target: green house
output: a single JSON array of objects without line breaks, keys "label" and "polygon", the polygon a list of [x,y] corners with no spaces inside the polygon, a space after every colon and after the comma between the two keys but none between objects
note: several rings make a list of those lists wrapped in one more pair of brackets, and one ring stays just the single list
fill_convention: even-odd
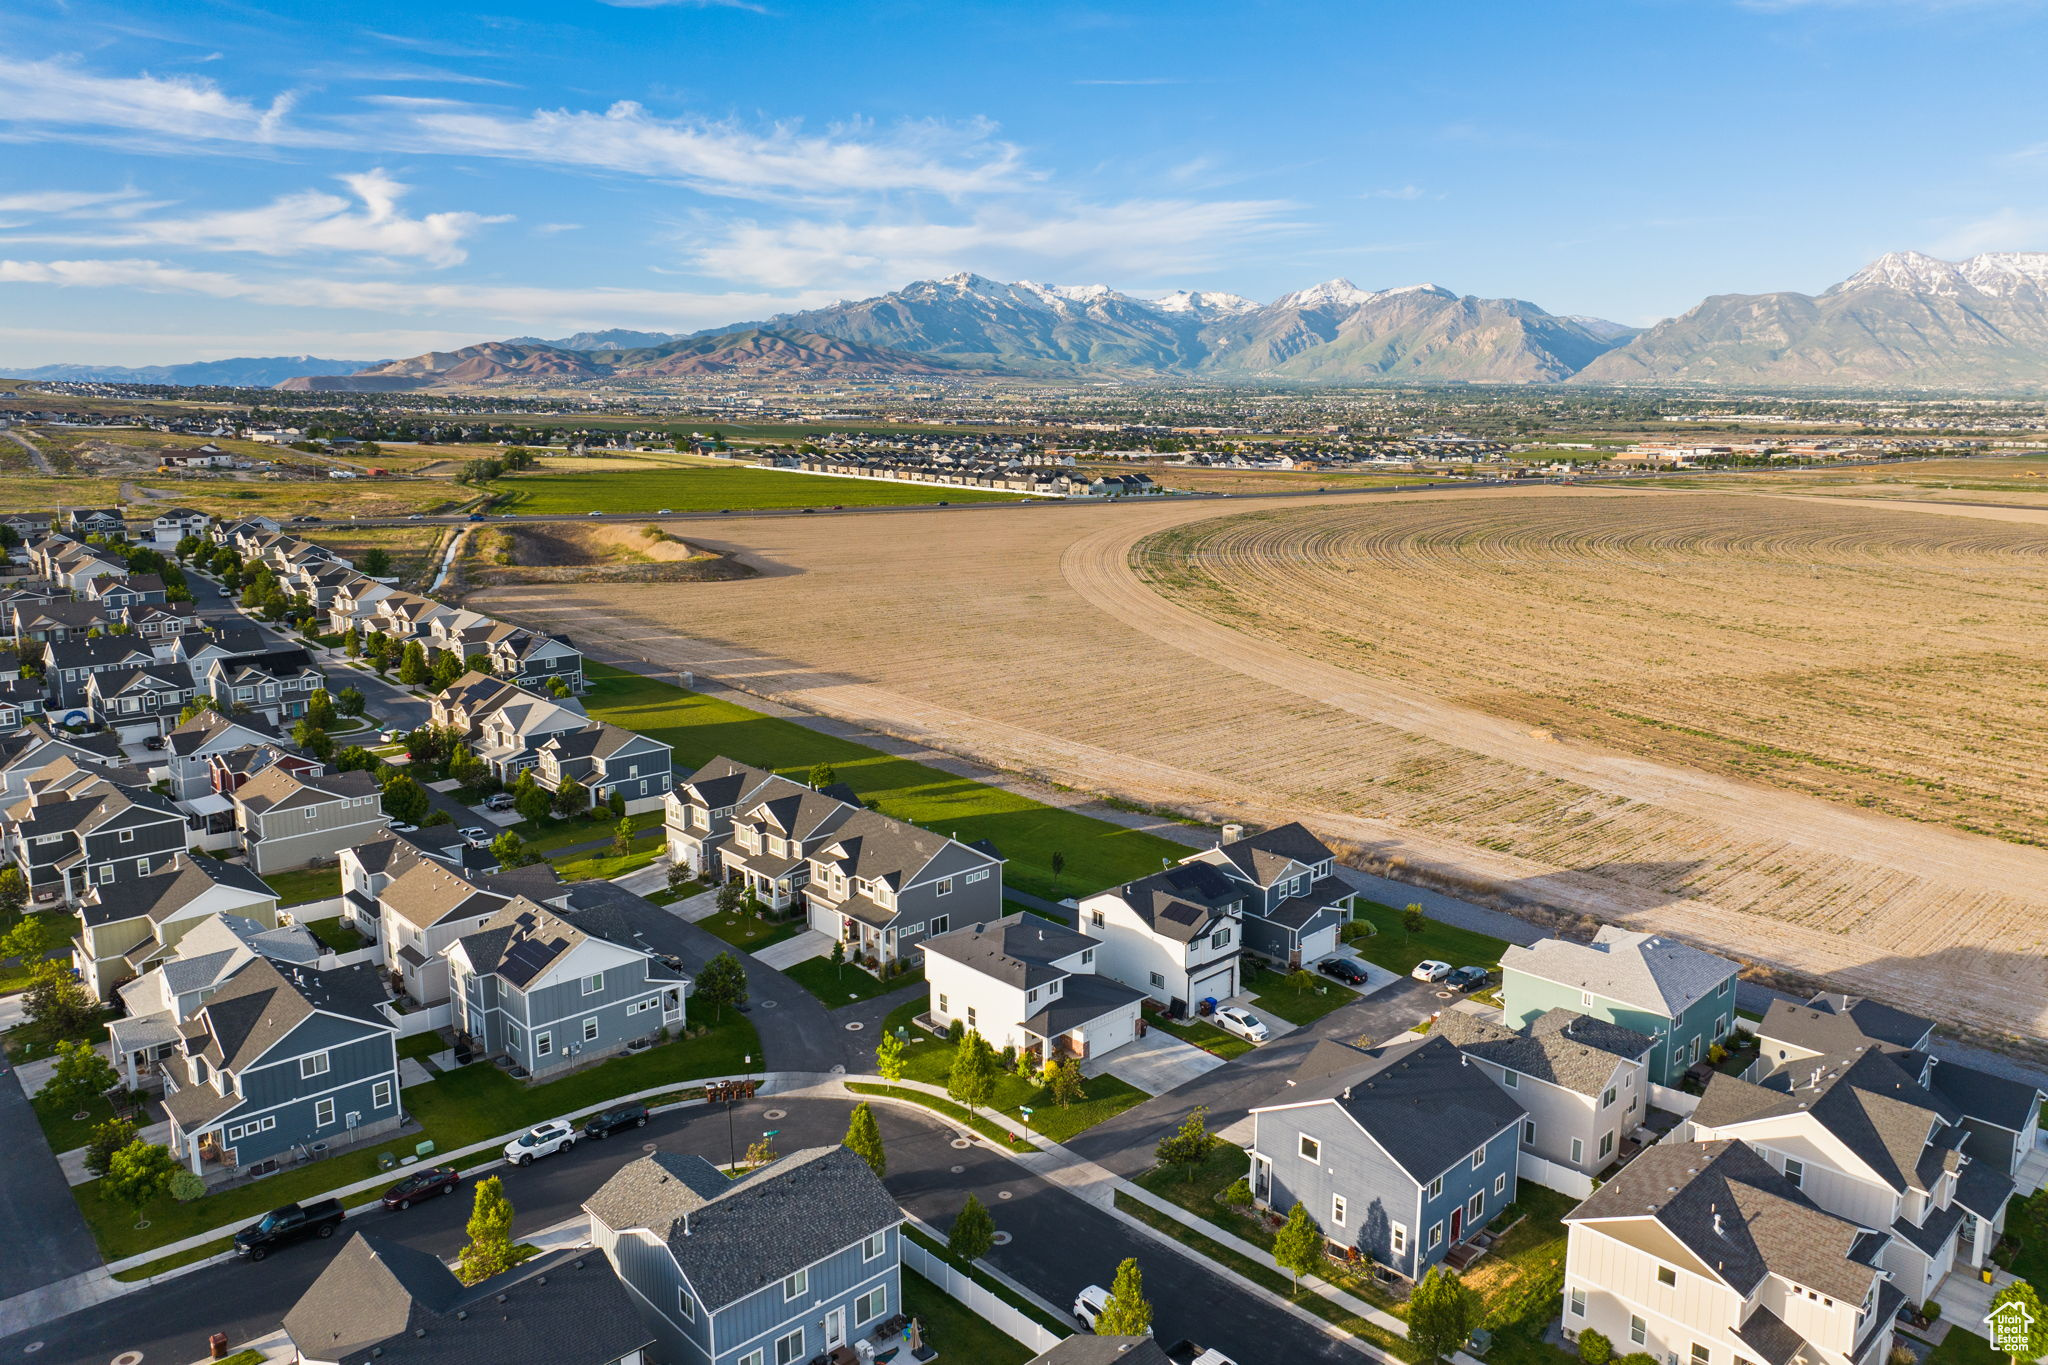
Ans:
[{"label": "green house", "polygon": [[1518,1029],[1557,1007],[1627,1027],[1654,1039],[1647,1072],[1652,1083],[1676,1087],[1689,1066],[1705,1057],[1710,1047],[1728,1036],[1734,1024],[1736,963],[1666,936],[1603,926],[1589,945],[1548,938],[1527,947],[1510,947],[1503,956],[1503,1024]]}]

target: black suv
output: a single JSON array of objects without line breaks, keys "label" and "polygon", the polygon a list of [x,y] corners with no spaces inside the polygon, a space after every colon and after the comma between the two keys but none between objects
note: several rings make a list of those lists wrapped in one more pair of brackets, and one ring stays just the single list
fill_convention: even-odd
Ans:
[{"label": "black suv", "polygon": [[584,1122],[583,1135],[587,1138],[600,1139],[618,1131],[644,1126],[650,1117],[646,1105],[639,1103],[632,1103],[619,1106],[593,1116]]}]

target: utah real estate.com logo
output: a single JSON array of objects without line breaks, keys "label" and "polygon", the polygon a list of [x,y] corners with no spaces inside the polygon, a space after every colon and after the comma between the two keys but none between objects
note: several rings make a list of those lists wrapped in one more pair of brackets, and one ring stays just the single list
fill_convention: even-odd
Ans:
[{"label": "utah real estate.com logo", "polygon": [[2034,1317],[2023,1304],[2009,1300],[1992,1311],[1985,1320],[1990,1329],[1990,1342],[1993,1348],[2019,1357],[2024,1355],[2028,1349]]}]

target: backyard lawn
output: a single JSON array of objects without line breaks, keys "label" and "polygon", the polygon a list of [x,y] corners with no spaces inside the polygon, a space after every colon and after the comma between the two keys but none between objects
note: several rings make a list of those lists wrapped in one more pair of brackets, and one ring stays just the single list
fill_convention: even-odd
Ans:
[{"label": "backyard lawn", "polygon": [[600,512],[649,513],[664,509],[680,512],[846,506],[855,507],[1020,500],[1017,495],[924,484],[841,479],[748,467],[671,467],[656,469],[527,474],[506,477],[489,486],[498,497],[493,511],[525,515]]},{"label": "backyard lawn", "polygon": [[[832,764],[839,778],[888,815],[968,840],[989,839],[1006,859],[1006,883],[1051,899],[1130,880],[1158,869],[1162,858],[1177,861],[1191,851],[1182,845],[1035,801],[750,710],[592,661],[585,666],[592,687],[583,699],[591,716],[669,743],[678,764],[691,769],[721,755],[802,779],[815,763]],[[1064,859],[1062,875],[1054,878],[1049,862],[1057,851]]]},{"label": "backyard lawn", "polygon": [[1447,962],[1454,966],[1479,965],[1497,973],[1507,941],[1425,917],[1422,928],[1411,936],[1402,929],[1402,910],[1378,903],[1359,900],[1353,919],[1371,924],[1376,933],[1346,944],[1349,952],[1406,977],[1416,964],[1428,958]]},{"label": "backyard lawn", "polygon": [[1319,976],[1314,985],[1302,990],[1290,985],[1283,974],[1258,969],[1246,973],[1244,989],[1253,995],[1253,1011],[1265,1011],[1297,1025],[1310,1024],[1343,1005],[1355,1002],[1359,997],[1349,989]]},{"label": "backyard lawn", "polygon": [[352,952],[364,946],[361,935],[352,927],[343,923],[339,916],[307,922],[304,926],[324,946],[338,953]]},{"label": "backyard lawn", "polygon": [[927,1280],[906,1268],[901,1273],[904,1312],[920,1320],[926,1342],[946,1359],[985,1365],[1026,1365],[1036,1354],[996,1328]]},{"label": "backyard lawn", "polygon": [[922,967],[883,980],[852,964],[843,963],[835,966],[827,956],[797,962],[782,972],[830,1008],[866,1001],[923,982]]},{"label": "backyard lawn", "polygon": [[280,907],[287,907],[337,897],[342,893],[340,865],[273,873],[261,878],[279,897]]},{"label": "backyard lawn", "polygon": [[797,935],[807,927],[804,918],[797,916],[778,921],[745,914],[720,912],[697,922],[700,926],[735,947],[750,952]]}]

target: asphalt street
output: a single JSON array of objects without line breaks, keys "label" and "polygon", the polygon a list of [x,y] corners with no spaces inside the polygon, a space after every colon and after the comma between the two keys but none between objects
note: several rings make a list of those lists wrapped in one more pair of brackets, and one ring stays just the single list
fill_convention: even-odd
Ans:
[{"label": "asphalt street", "polygon": [[6,1152],[6,1179],[0,1179],[0,1230],[4,1230],[5,1253],[0,1255],[0,1300],[76,1275],[102,1263],[98,1249],[43,1134],[13,1065],[0,1062],[0,1152]]}]

